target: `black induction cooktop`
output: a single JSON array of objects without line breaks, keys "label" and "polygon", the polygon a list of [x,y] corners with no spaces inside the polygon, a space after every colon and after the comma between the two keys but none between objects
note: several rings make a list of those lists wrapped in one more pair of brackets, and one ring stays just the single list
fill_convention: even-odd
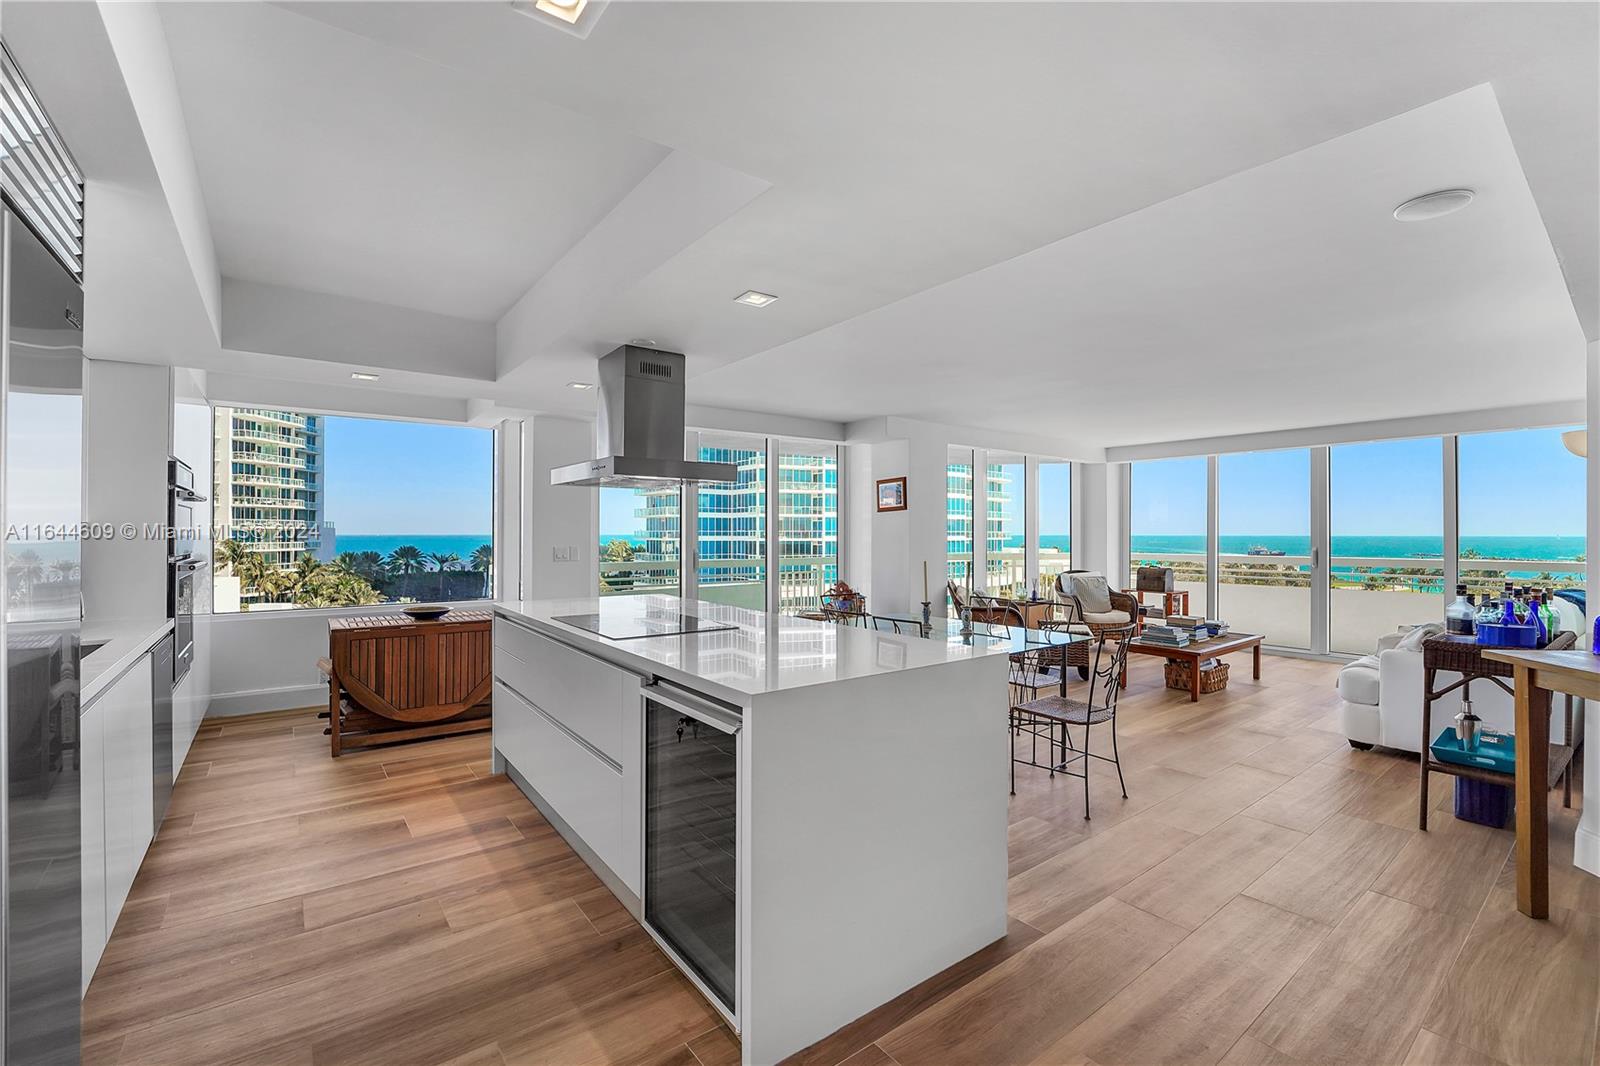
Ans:
[{"label": "black induction cooktop", "polygon": [[585,614],[565,616],[554,616],[553,620],[615,641],[731,630],[735,626],[703,619],[696,615],[684,613],[664,613],[640,617],[632,614]]}]

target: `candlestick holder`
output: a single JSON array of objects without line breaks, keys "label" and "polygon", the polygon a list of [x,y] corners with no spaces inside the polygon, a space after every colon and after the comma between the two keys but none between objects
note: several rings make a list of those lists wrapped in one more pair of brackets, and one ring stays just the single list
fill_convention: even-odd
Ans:
[{"label": "candlestick holder", "polygon": [[921,603],[922,634],[925,638],[931,634],[931,602],[924,599]]}]

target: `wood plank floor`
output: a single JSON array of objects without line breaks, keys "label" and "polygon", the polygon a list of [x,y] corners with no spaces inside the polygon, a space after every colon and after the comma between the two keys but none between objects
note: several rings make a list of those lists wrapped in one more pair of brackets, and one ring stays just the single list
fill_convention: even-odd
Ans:
[{"label": "wood plank floor", "polygon": [[[1006,938],[790,1059],[795,1066],[917,1066],[921,1064],[1374,1063],[1591,1064],[1600,1052],[1600,881],[1569,866],[1576,816],[1552,794],[1552,921],[1534,924],[1515,913],[1511,834],[1437,817],[1430,835],[1415,831],[1416,760],[1351,750],[1339,734],[1332,665],[1270,656],[1260,683],[1235,674],[1227,690],[1194,704],[1162,687],[1159,662],[1133,662],[1120,730],[1129,799],[1119,796],[1114,772],[1096,773],[1086,822],[1081,781],[1020,767],[1011,813],[1011,924]],[[484,1066],[599,1064],[718,1066],[737,1062],[738,1043],[610,894],[506,779],[489,776],[487,736],[452,738],[329,759],[320,721],[309,711],[206,721],[84,1004],[85,1063]],[[1449,781],[1438,779],[1435,804],[1449,809]]]}]

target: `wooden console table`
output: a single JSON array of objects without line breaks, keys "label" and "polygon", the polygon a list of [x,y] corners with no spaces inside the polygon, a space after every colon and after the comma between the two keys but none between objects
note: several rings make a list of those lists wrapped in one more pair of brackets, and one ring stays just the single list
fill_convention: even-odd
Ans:
[{"label": "wooden console table", "polygon": [[[1517,902],[1520,913],[1539,919],[1548,918],[1548,821],[1547,796],[1550,780],[1549,712],[1553,691],[1593,701],[1600,701],[1600,658],[1584,650],[1549,650],[1485,649],[1484,656],[1514,671],[1516,752],[1515,770]],[[1570,747],[1565,756],[1570,761]]]},{"label": "wooden console table", "polygon": [[491,613],[483,610],[451,610],[437,620],[419,621],[401,613],[334,618],[329,620],[329,656],[318,664],[329,680],[328,730],[333,758],[344,750],[443,735],[488,731],[491,725],[492,652]]}]

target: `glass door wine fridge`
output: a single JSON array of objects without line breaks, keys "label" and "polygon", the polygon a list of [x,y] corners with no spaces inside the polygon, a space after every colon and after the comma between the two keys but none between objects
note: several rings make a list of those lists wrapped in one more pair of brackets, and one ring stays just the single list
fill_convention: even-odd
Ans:
[{"label": "glass door wine fridge", "polygon": [[738,971],[737,919],[738,751],[741,720],[736,712],[661,681],[644,687],[644,912],[646,924],[726,1013],[735,1020]]}]

